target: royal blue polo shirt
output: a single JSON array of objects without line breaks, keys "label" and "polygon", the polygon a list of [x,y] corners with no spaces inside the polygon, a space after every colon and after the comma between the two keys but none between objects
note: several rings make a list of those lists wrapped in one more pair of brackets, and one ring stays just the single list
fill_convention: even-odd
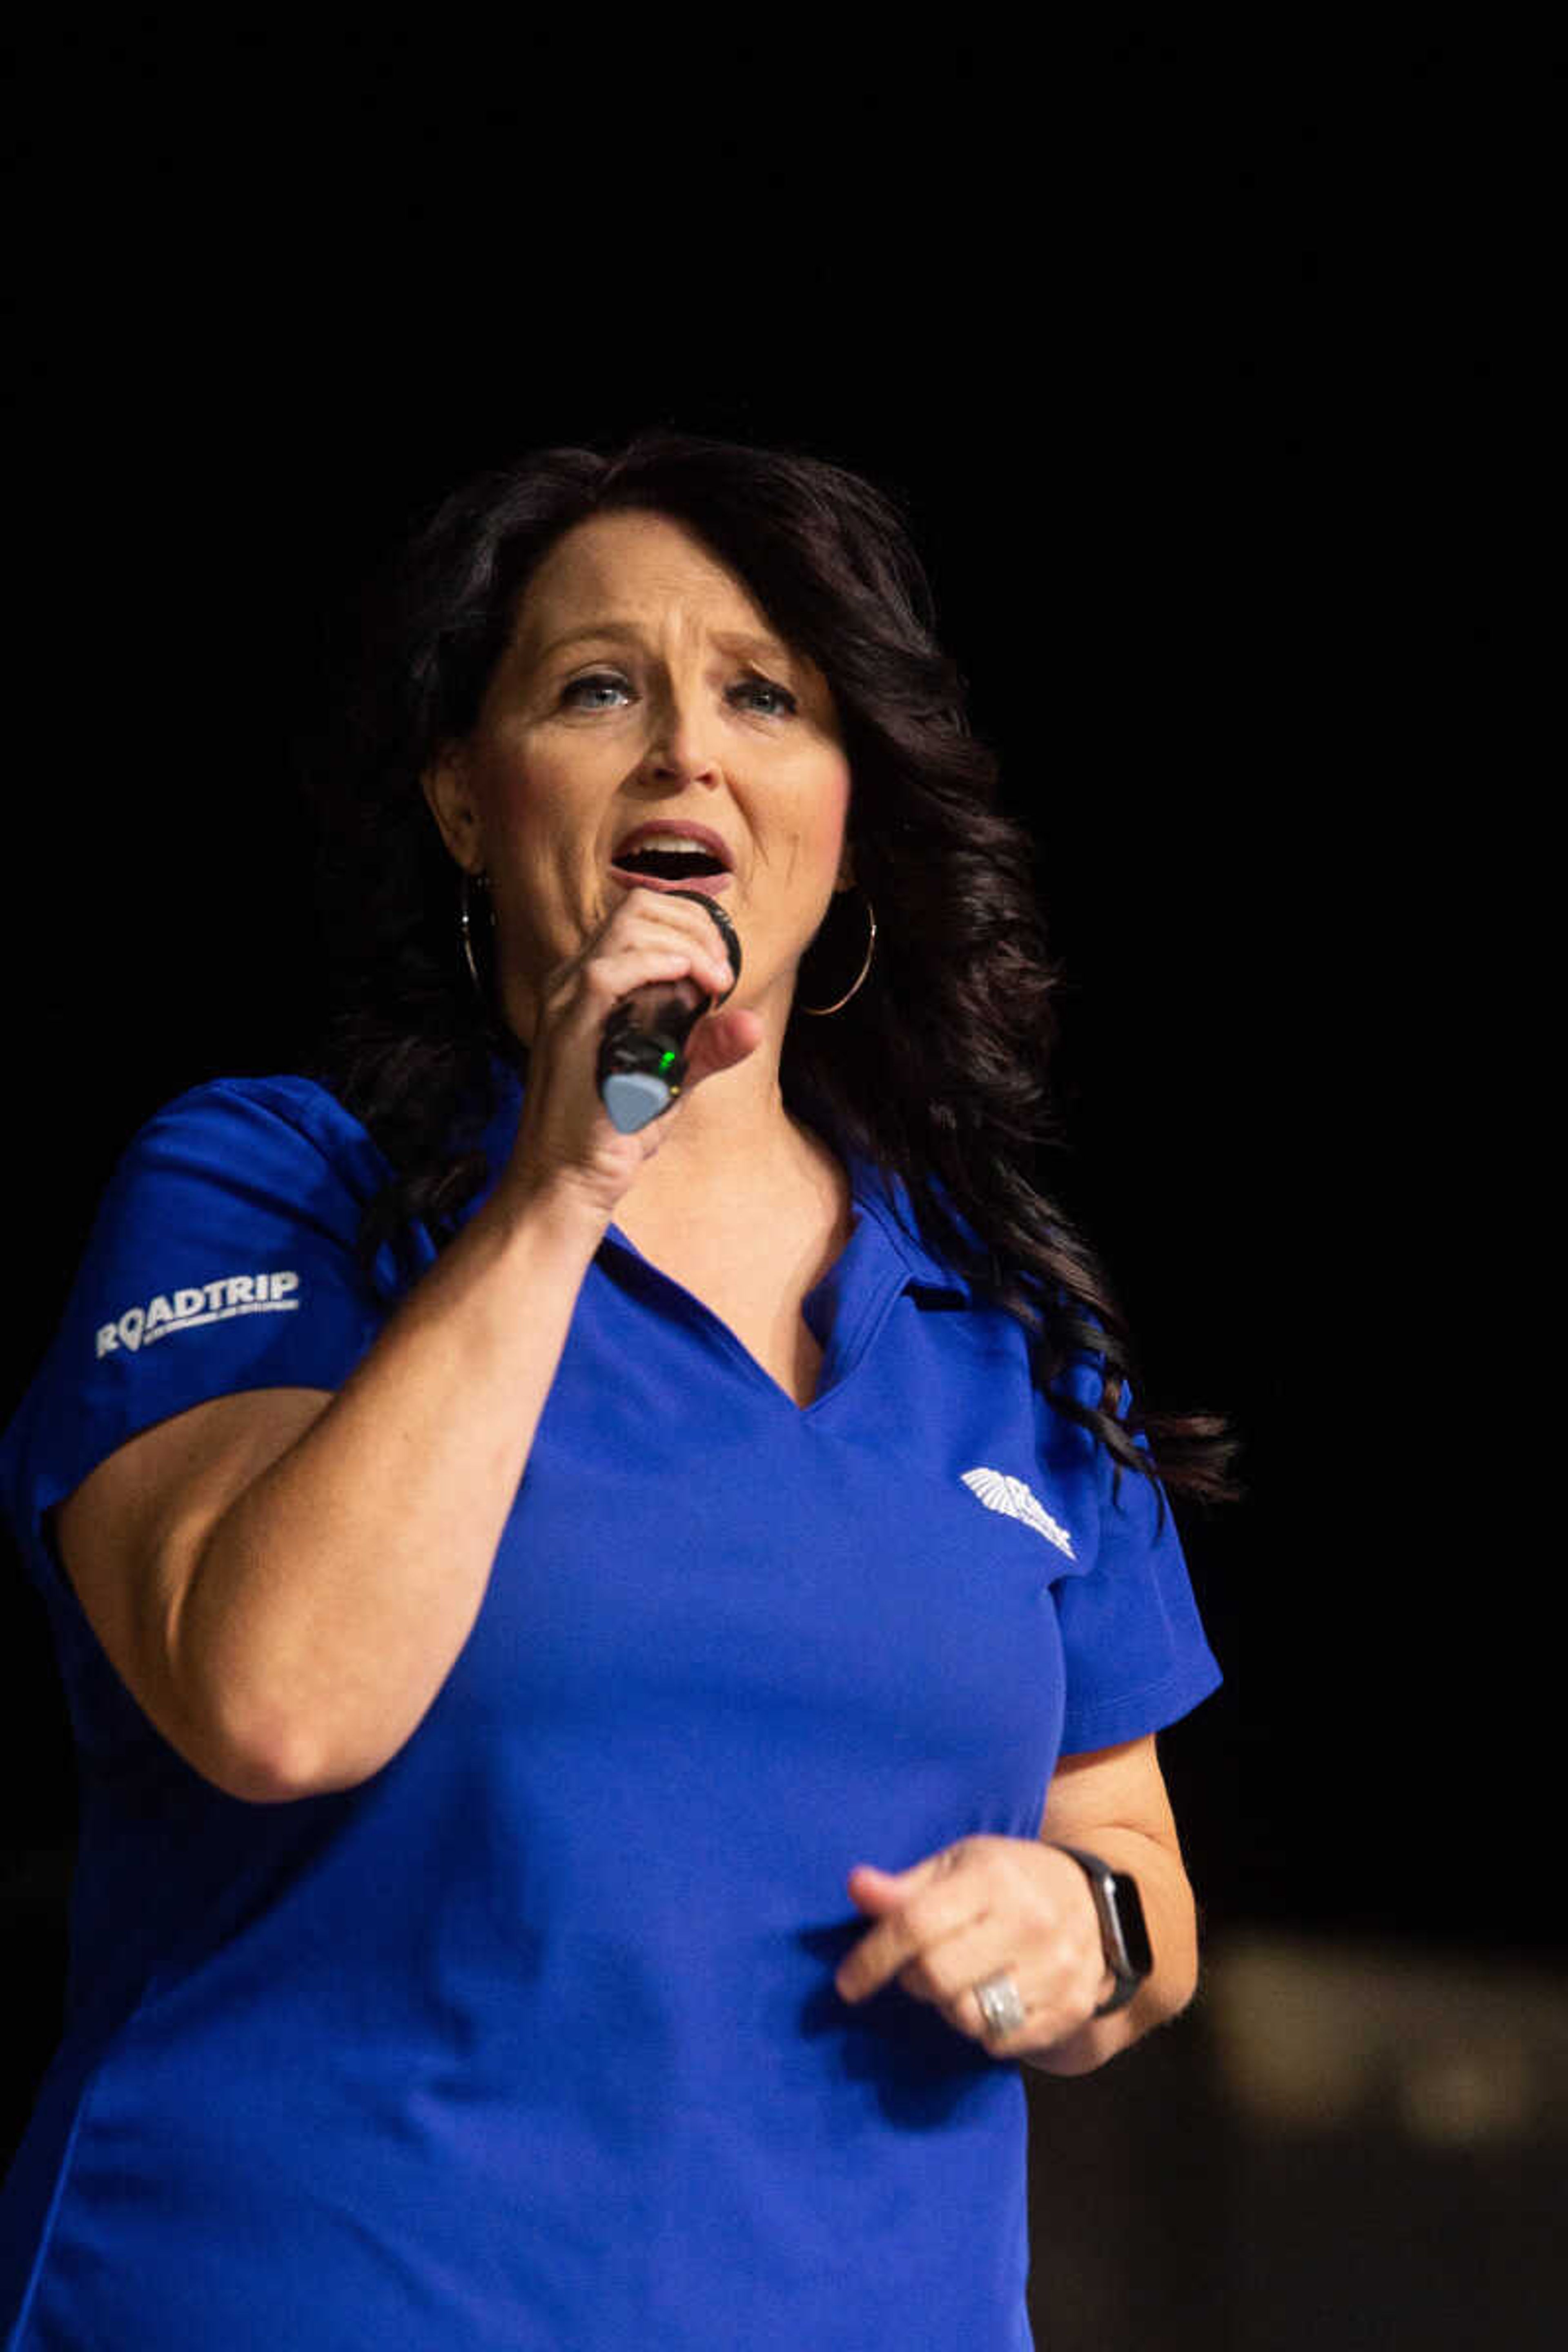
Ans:
[{"label": "royal blue polo shirt", "polygon": [[[902,1187],[852,1158],[853,1233],[803,1310],[825,1353],[816,1399],[799,1408],[712,1313],[611,1227],[589,1268],[475,1625],[434,1705],[400,1752],[357,1788],[289,1803],[251,1806],[209,1785],[153,1729],[107,1661],[41,1528],[42,1515],[135,1433],[210,1397],[281,1384],[336,1389],[374,1340],[390,1308],[354,1262],[360,1213],[390,1173],[370,1136],[321,1086],[291,1076],[214,1081],[170,1103],[134,1139],[109,1185],[55,1343],[3,1443],[3,1499],[51,1622],[79,1754],[80,1802],[65,2028],[0,2200],[0,2323],[9,2352],[342,2352],[375,2343],[407,2352],[861,2352],[889,2344],[1013,2352],[1029,2346],[1024,2079],[894,1983],[856,2007],[838,1999],[834,1969],[871,1926],[846,1893],[855,1863],[899,1870],[971,1832],[1037,1836],[1057,1759],[1168,1726],[1218,1685],[1172,1516],[1136,1475],[1112,1502],[1110,1457],[1031,1381],[1026,1335],[921,1244]],[[497,1065],[503,1096],[486,1144],[498,1171],[517,1129],[520,1087]]]}]

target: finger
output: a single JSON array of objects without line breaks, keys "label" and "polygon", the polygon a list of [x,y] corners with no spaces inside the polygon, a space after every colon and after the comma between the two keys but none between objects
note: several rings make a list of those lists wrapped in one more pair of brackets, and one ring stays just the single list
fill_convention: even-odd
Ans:
[{"label": "finger", "polygon": [[765,1030],[760,1016],[748,1009],[737,1008],[732,1011],[715,1012],[702,1018],[692,1031],[688,1044],[686,1090],[746,1058],[761,1043]]},{"label": "finger", "polygon": [[[983,1967],[957,1997],[938,2006],[952,2023],[999,2056],[1049,2048],[1075,2033],[1093,2019],[1107,1990],[1107,1971],[1102,1959],[1088,1963],[1063,1951],[1042,1961],[1037,1957],[1024,1964],[1015,1958]],[[1023,2014],[1018,2023],[997,2030],[991,2025],[979,1999],[980,1989],[999,1976],[1006,1979],[1017,1994]]]},{"label": "finger", "polygon": [[[942,2010],[955,2025],[994,2048],[1048,2043],[1075,2030],[1091,2017],[1105,1994],[1108,1972],[1098,1936],[1086,1944],[1072,1923],[1044,1929],[1035,1914],[1001,1903],[972,1927],[922,1948],[899,1975],[901,1989]],[[1000,2034],[989,2025],[978,1997],[978,1988],[999,1974],[1008,1978],[1025,2008],[1023,2023]]]},{"label": "finger", "polygon": [[728,991],[732,975],[715,941],[682,935],[664,924],[640,924],[600,943],[596,950],[589,954],[582,968],[584,978],[591,974],[597,987],[612,981],[618,993],[626,993],[628,986],[641,984],[640,973],[628,982],[626,972],[640,961],[658,964],[661,977],[668,971],[691,978],[698,989],[715,998]]},{"label": "finger", "polygon": [[677,932],[689,941],[699,964],[714,979],[716,993],[728,992],[736,977],[730,961],[727,945],[711,915],[684,895],[657,892],[644,888],[633,891],[612,917],[607,930],[630,922],[654,925],[660,930]]},{"label": "finger", "polygon": [[[898,1976],[899,1988],[909,1996],[939,2011],[956,2031],[996,2053],[1032,2044],[1070,2029],[1078,2015],[1062,2015],[1054,1987],[1038,1970],[1037,1955],[1026,1961],[1021,1946],[994,1917],[989,1916],[973,1928],[916,1956]],[[1017,2023],[995,2027],[979,2000],[982,1988],[1002,1978],[1016,1995],[1022,2012]],[[1042,2020],[1061,2019],[1042,2035]]]},{"label": "finger", "polygon": [[889,1872],[870,1864],[858,1864],[850,1871],[847,1883],[850,1895],[864,1907],[880,1912],[896,1904],[906,1903],[921,1889],[961,1866],[983,1842],[966,1839],[926,1856],[900,1872]]},{"label": "finger", "polygon": [[846,2000],[863,2000],[900,1975],[911,1962],[984,1916],[988,1906],[984,1884],[972,1874],[964,1878],[952,1878],[927,1889],[887,1916],[858,1943],[840,1964],[834,1981]]},{"label": "finger", "polygon": [[[956,2029],[998,2059],[1046,2047],[1069,2032],[1075,2021],[1051,2011],[1031,1997],[1016,1966],[985,1970],[954,2003],[942,2004],[942,2012]],[[1000,1975],[1016,1993],[1023,2012],[1016,2023],[994,2024],[979,1999],[979,1989]]]},{"label": "finger", "polygon": [[547,1010],[566,1034],[588,1033],[601,1027],[615,1007],[645,984],[689,980],[702,995],[717,994],[710,968],[696,959],[688,944],[656,939],[598,956],[560,976],[546,996]]},{"label": "finger", "polygon": [[628,894],[563,962],[556,976],[565,979],[608,956],[616,956],[629,947],[642,945],[684,946],[693,961],[727,989],[733,978],[725,946],[710,919],[688,899],[641,889]]},{"label": "finger", "polygon": [[974,1986],[999,1973],[1008,1973],[1023,1997],[1027,1998],[1020,1956],[1025,1948],[1006,1921],[989,1911],[947,1937],[922,1944],[899,1971],[897,1981],[910,1995],[935,2006],[958,2011],[968,2002],[967,2025],[977,2028],[981,2017],[974,1997]]},{"label": "finger", "polygon": [[[1076,2032],[1092,2017],[1104,1992],[1106,1970],[1101,1958],[1088,1958],[1066,1943],[1045,1948],[1026,1941],[994,1914],[973,1928],[919,1952],[900,1971],[896,1980],[901,1991],[936,2010],[956,2030],[1000,2057],[1049,2046]],[[1016,1995],[1022,2013],[1016,2024],[994,2026],[980,2000],[981,1989],[999,1978],[1005,1979]]]}]

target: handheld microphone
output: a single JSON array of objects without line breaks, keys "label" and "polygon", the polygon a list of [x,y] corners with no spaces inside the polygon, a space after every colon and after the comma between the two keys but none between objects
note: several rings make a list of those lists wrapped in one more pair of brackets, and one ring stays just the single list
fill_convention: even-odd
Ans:
[{"label": "handheld microphone", "polygon": [[697,1020],[731,995],[742,971],[741,945],[732,922],[709,894],[684,888],[671,893],[693,899],[707,908],[723,940],[732,972],[731,987],[715,1000],[689,977],[649,982],[636,990],[613,1009],[604,1026],[597,1065],[597,1089],[611,1121],[621,1133],[634,1133],[668,1109],[679,1094],[685,1075],[684,1046]]}]

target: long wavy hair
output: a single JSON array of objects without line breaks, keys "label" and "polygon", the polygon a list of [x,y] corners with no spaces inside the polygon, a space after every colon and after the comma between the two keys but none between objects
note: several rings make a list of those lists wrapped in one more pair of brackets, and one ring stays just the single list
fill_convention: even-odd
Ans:
[{"label": "long wavy hair", "polygon": [[[904,1180],[924,1240],[1030,1332],[1037,1378],[1111,1454],[1116,1497],[1124,1469],[1207,1504],[1238,1498],[1228,1470],[1238,1445],[1220,1415],[1152,1410],[1122,1314],[1093,1247],[1041,1186],[1041,1155],[1063,1140],[1048,1080],[1060,982],[1036,901],[1029,836],[1000,806],[998,758],[970,730],[963,676],[937,641],[934,600],[899,497],[837,465],[801,452],[741,445],[659,425],[610,449],[550,446],[468,481],[429,510],[362,595],[350,689],[302,754],[303,781],[320,826],[319,902],[333,1004],[310,1067],[381,1145],[395,1177],[367,1210],[359,1241],[365,1269],[417,1219],[443,1246],[487,1172],[479,1136],[497,1108],[492,1055],[526,1076],[527,1050],[477,994],[458,947],[458,876],[424,798],[420,779],[440,747],[469,732],[535,567],[563,532],[595,514],[655,510],[689,527],[746,586],[777,634],[815,660],[832,689],[852,780],[849,826],[858,881],[878,912],[877,953],[867,982],[836,1017],[810,1018],[797,1008],[837,997],[858,967],[866,929],[855,891],[837,897],[802,965],[780,1073],[791,1111]],[[1086,1361],[1100,1376],[1092,1404],[1068,1391],[1065,1375]]]}]

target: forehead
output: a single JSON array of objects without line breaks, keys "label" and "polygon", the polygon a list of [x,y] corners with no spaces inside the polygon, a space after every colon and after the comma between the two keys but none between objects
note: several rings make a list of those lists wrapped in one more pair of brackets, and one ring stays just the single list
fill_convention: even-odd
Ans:
[{"label": "forehead", "polygon": [[716,627],[742,626],[766,633],[767,621],[748,588],[692,530],[676,519],[655,513],[626,512],[591,517],[563,534],[535,569],[519,605],[514,637],[524,656],[535,655],[566,628],[599,620],[644,620],[653,626],[672,604]]}]

